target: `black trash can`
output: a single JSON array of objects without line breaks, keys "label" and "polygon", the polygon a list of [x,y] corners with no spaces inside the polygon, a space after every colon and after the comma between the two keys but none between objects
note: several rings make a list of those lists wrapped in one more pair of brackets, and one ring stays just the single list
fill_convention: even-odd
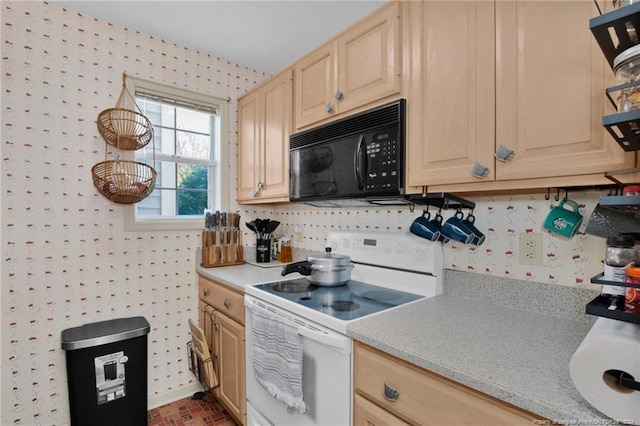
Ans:
[{"label": "black trash can", "polygon": [[66,351],[66,362],[71,422],[72,426],[114,426],[138,426],[147,424],[147,336],[151,327],[143,316],[102,321],[64,330],[61,335],[62,349]]}]

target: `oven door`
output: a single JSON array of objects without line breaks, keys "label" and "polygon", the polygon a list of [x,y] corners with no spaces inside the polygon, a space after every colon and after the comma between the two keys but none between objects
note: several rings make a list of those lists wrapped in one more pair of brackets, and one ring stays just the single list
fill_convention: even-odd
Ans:
[{"label": "oven door", "polygon": [[[269,424],[280,426],[331,425],[351,425],[352,365],[352,340],[346,336],[306,320],[289,312],[273,306],[248,295],[245,295],[246,359],[246,370],[248,414],[247,421],[249,426],[263,426],[267,420]],[[285,404],[272,397],[256,380],[253,365],[251,334],[251,321],[250,308],[255,303],[288,318],[299,325],[299,332],[303,337],[303,375],[302,380],[303,396],[306,406],[306,414],[289,413]]]}]

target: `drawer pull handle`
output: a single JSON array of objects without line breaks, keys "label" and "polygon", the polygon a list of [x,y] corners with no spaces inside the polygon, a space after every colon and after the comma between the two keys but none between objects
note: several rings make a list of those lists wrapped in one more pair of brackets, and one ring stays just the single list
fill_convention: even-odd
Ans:
[{"label": "drawer pull handle", "polygon": [[223,303],[225,308],[229,309],[230,303],[229,299],[227,298],[225,298]]},{"label": "drawer pull handle", "polygon": [[207,289],[203,289],[203,294],[204,296],[208,296],[208,292]]},{"label": "drawer pull handle", "polygon": [[384,383],[384,397],[388,400],[392,402],[394,402],[398,400],[399,396],[399,392],[395,389]]}]

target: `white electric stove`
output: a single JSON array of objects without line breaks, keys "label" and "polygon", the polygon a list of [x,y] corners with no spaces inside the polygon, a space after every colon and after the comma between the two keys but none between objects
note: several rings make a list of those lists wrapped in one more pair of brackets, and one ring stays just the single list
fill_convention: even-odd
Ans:
[{"label": "white electric stove", "polygon": [[[245,309],[248,425],[349,425],[352,421],[352,341],[345,333],[350,322],[427,298],[442,294],[443,265],[441,245],[407,233],[349,232],[329,232],[326,244],[335,253],[350,256],[355,266],[351,274],[351,280],[344,285],[335,287],[321,287],[311,284],[305,277],[288,275],[280,281],[252,285],[245,288]],[[302,383],[306,412],[302,414],[290,413],[284,404],[272,397],[256,380],[253,367],[251,328],[251,309],[255,304],[298,326],[304,349]]]}]

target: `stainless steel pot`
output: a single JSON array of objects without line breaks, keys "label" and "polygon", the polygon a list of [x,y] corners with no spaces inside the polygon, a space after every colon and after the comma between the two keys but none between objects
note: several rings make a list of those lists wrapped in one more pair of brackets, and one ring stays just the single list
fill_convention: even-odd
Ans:
[{"label": "stainless steel pot", "polygon": [[309,281],[315,285],[327,287],[345,285],[351,278],[351,271],[354,267],[349,256],[331,253],[331,248],[327,246],[325,255],[316,257],[312,256],[307,257],[307,261],[291,263],[283,268],[281,275],[284,276],[290,273],[297,272],[308,277]]}]

